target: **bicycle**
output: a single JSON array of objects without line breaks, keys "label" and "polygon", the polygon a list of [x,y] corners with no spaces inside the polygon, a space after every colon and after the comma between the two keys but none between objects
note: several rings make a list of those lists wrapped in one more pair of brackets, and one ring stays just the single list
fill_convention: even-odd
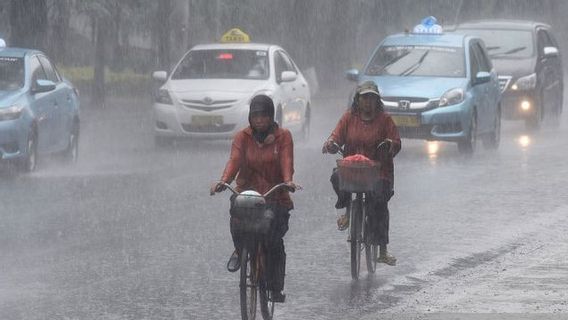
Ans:
[{"label": "bicycle", "polygon": [[238,248],[240,261],[240,294],[241,316],[243,320],[255,320],[257,310],[257,297],[259,303],[262,316],[264,320],[272,320],[275,304],[271,299],[272,293],[267,286],[266,271],[266,241],[265,237],[270,231],[271,224],[275,214],[266,208],[266,197],[281,188],[288,188],[291,192],[296,191],[284,183],[276,185],[263,195],[253,190],[249,190],[239,193],[226,183],[222,184],[234,194],[232,209],[232,218],[239,220],[237,231],[243,235],[242,246]]},{"label": "bicycle", "polygon": [[[370,218],[367,213],[369,193],[374,192],[379,184],[379,178],[380,162],[371,160],[363,162],[348,162],[342,159],[336,159],[339,181],[339,187],[340,191],[349,192],[356,195],[352,199],[347,207],[346,215],[350,217],[348,240],[350,247],[351,276],[355,280],[359,279],[361,259],[361,252],[365,250],[366,263],[368,272],[373,274],[376,270],[378,252],[378,244],[373,242],[373,235],[371,227]],[[344,157],[344,150],[338,145],[334,143],[340,155]],[[380,144],[377,148],[378,149],[384,145]]]}]

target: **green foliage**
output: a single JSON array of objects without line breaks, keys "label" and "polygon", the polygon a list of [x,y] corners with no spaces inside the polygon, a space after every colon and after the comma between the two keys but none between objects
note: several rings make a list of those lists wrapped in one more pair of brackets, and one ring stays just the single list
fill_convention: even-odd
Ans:
[{"label": "green foliage", "polygon": [[[151,85],[151,79],[150,75],[136,73],[130,69],[124,69],[123,71],[117,72],[111,70],[107,68],[105,71],[105,86],[108,93],[115,94],[127,94],[149,92]],[[94,71],[93,67],[86,66],[82,67],[58,67],[58,69],[64,77],[70,81],[82,91],[89,92],[94,80]]]}]

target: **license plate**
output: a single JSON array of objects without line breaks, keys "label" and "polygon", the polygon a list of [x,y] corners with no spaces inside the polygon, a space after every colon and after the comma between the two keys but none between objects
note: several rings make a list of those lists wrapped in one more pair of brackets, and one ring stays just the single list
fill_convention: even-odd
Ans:
[{"label": "license plate", "polygon": [[419,127],[420,123],[417,116],[415,115],[393,115],[391,116],[396,125],[402,127]]},{"label": "license plate", "polygon": [[223,124],[223,116],[219,115],[192,115],[191,120],[191,124],[194,126],[203,127],[218,126]]}]

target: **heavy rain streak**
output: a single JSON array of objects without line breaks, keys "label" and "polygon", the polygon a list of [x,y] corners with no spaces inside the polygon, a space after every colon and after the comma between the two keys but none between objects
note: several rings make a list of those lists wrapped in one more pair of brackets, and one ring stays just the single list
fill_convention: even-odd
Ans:
[{"label": "heavy rain streak", "polygon": [[[568,0],[358,0],[157,0],[2,0],[0,10],[0,319],[256,319],[546,319],[568,319],[568,147],[568,133],[563,84],[568,46]],[[251,192],[235,196],[220,180],[240,192],[251,188],[262,195],[279,182],[286,185],[264,198]],[[342,196],[339,201],[329,177],[338,165],[334,180]]]}]

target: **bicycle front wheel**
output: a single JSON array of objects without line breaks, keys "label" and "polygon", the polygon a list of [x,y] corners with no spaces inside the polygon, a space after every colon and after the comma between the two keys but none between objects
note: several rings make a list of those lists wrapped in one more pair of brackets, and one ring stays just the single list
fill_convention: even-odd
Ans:
[{"label": "bicycle front wheel", "polygon": [[360,199],[355,199],[351,202],[350,225],[350,238],[351,274],[353,279],[356,280],[359,278],[360,267],[361,257],[361,224],[362,208]]},{"label": "bicycle front wheel", "polygon": [[255,320],[256,317],[257,301],[258,273],[257,265],[254,253],[249,252],[248,248],[242,247],[240,254],[241,265],[240,274],[240,293],[241,315],[243,320]]}]

